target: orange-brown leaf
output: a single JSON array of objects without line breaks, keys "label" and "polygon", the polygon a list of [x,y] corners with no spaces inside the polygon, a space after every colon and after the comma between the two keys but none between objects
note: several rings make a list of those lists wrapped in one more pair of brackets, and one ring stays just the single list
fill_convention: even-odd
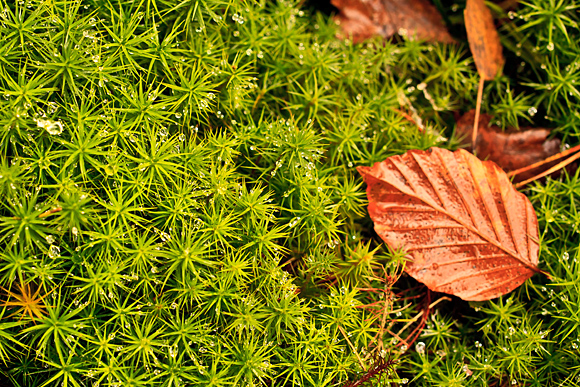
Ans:
[{"label": "orange-brown leaf", "polygon": [[342,31],[347,35],[352,35],[355,43],[359,42],[376,35],[387,38],[401,31],[411,36],[415,35],[420,39],[430,41],[437,41],[447,43],[455,41],[448,32],[438,11],[429,1],[425,0],[333,0],[330,2],[341,11],[336,20],[340,23]]},{"label": "orange-brown leaf", "polygon": [[[548,139],[550,130],[542,128],[528,128],[519,131],[511,129],[504,132],[498,126],[490,125],[491,116],[483,113],[479,118],[479,127],[475,149],[475,154],[481,159],[494,161],[506,172],[513,171],[545,159],[558,153],[560,148],[560,140],[556,138]],[[464,146],[470,144],[474,121],[474,109],[463,115],[457,122],[457,135],[462,137]],[[524,181],[557,164],[557,160],[546,164],[541,167],[516,175],[514,181]]]},{"label": "orange-brown leaf", "polygon": [[478,301],[491,299],[510,292],[537,272],[539,246],[537,218],[530,202],[523,194],[515,190],[504,172],[493,162],[480,160],[465,150],[452,152],[434,147],[429,151],[412,150],[403,155],[391,157],[370,167],[358,167],[367,184],[368,209],[378,234],[392,249],[405,248],[411,258],[406,268],[407,273],[434,291],[452,294],[466,300]]},{"label": "orange-brown leaf", "polygon": [[479,74],[485,80],[493,80],[503,66],[505,60],[502,53],[502,48],[498,34],[494,24],[492,15],[488,7],[485,5],[484,0],[468,0],[464,11],[465,25],[470,48]]}]

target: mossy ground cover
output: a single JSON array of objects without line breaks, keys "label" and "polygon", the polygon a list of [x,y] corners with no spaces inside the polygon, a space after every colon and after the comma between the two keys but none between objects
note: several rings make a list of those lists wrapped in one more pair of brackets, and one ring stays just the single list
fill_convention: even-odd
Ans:
[{"label": "mossy ground cover", "polygon": [[[6,386],[338,386],[358,380],[377,364],[392,360],[381,383],[371,378],[367,385],[516,386],[576,385],[580,374],[580,289],[578,249],[580,179],[576,173],[534,184],[525,189],[538,214],[542,244],[540,266],[552,279],[537,275],[511,294],[488,302],[470,303],[436,294],[402,274],[404,253],[389,251],[375,234],[366,211],[365,187],[355,169],[412,149],[457,148],[453,114],[474,108],[478,76],[466,44],[462,20],[463,2],[435,1],[459,43],[450,45],[424,43],[405,36],[356,44],[335,38],[337,28],[329,16],[296,1],[164,0],[120,1],[80,0],[0,0],[0,295],[0,359]],[[507,57],[504,75],[485,85],[483,109],[505,128],[523,125],[548,126],[566,143],[577,144],[580,127],[580,56],[577,3],[572,0],[529,0],[508,14],[492,4]]]}]

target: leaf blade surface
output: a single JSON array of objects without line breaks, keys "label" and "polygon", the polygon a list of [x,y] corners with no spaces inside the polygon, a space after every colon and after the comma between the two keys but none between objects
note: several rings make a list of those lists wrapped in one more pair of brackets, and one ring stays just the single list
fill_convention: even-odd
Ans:
[{"label": "leaf blade surface", "polygon": [[422,40],[449,43],[455,42],[453,38],[448,32],[444,22],[436,7],[427,0],[331,0],[331,3],[341,12],[335,19],[340,23],[342,31],[347,35],[352,35],[354,42],[357,43],[376,35],[388,38],[400,32],[416,37]]},{"label": "leaf blade surface", "polygon": [[369,201],[369,213],[375,225],[376,232],[392,248],[406,248],[411,260],[406,269],[409,274],[435,291],[453,294],[467,300],[486,300],[511,292],[537,271],[539,247],[537,219],[531,203],[524,195],[516,191],[503,171],[494,162],[483,162],[465,150],[453,152],[433,147],[430,151],[410,151],[403,155],[391,157],[371,167],[358,167],[366,182]]},{"label": "leaf blade surface", "polygon": [[485,80],[493,80],[505,62],[502,51],[502,47],[499,36],[494,24],[493,17],[488,7],[485,5],[484,0],[467,0],[464,12],[465,25],[470,48],[479,74]]}]

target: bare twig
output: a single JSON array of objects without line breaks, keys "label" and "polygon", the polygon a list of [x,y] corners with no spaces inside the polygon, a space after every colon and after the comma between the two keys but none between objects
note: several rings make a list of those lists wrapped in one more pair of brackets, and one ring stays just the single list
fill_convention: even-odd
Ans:
[{"label": "bare twig", "polygon": [[47,217],[55,213],[62,211],[62,207],[58,207],[50,210],[48,210],[39,215],[38,217],[41,218]]},{"label": "bare twig", "polygon": [[518,183],[513,186],[516,188],[518,188],[540,178],[548,175],[552,173],[561,169],[567,165],[580,158],[580,151],[572,156],[549,169],[531,178],[524,181]]},{"label": "bare twig", "polygon": [[356,356],[361,366],[364,371],[367,371],[367,369],[363,361],[359,355],[358,352],[352,343],[349,339],[348,336],[344,330],[339,324],[338,327],[338,328],[345,338],[347,342]]},{"label": "bare twig", "polygon": [[538,167],[571,154],[580,150],[580,145],[575,146],[569,149],[559,153],[551,156],[543,160],[521,168],[515,170],[508,173],[508,177],[511,177]]},{"label": "bare twig", "polygon": [[485,79],[480,76],[480,78],[477,97],[476,108],[474,124],[472,136],[472,147],[474,154],[475,154],[479,120],[482,101],[483,91]]},{"label": "bare twig", "polygon": [[[400,336],[405,330],[422,316],[425,312],[425,310],[422,310],[414,317],[410,320],[409,319],[408,323],[396,334]],[[428,311],[434,307],[436,305],[442,301],[451,301],[451,298],[443,296],[429,305],[426,309]]]}]

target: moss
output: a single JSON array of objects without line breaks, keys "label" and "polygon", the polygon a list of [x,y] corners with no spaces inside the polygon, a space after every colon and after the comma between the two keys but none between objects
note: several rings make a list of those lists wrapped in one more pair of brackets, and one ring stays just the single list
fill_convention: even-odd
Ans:
[{"label": "moss", "polygon": [[[339,385],[357,380],[372,369],[371,358],[384,369],[383,385],[411,382],[415,385],[575,384],[578,352],[578,178],[573,175],[527,189],[538,213],[542,234],[542,268],[552,273],[553,282],[536,276],[511,295],[480,304],[441,301],[430,311],[425,307],[441,298],[402,274],[403,253],[388,251],[374,233],[366,211],[365,189],[355,169],[408,150],[458,146],[453,133],[453,112],[473,108],[478,78],[465,42],[453,45],[429,44],[404,37],[355,45],[335,38],[336,28],[329,16],[301,7],[299,1],[158,0],[111,2],[92,0],[0,1],[0,284],[3,288],[0,333],[2,372],[14,385],[131,386]],[[574,2],[523,1],[515,14],[502,14],[500,33],[509,52],[505,75],[486,85],[484,108],[506,127],[528,122],[551,126],[564,141],[573,142],[578,134],[578,17]],[[439,4],[454,31],[461,31],[462,5]],[[28,303],[44,313],[33,314],[13,303],[28,282]]]}]

